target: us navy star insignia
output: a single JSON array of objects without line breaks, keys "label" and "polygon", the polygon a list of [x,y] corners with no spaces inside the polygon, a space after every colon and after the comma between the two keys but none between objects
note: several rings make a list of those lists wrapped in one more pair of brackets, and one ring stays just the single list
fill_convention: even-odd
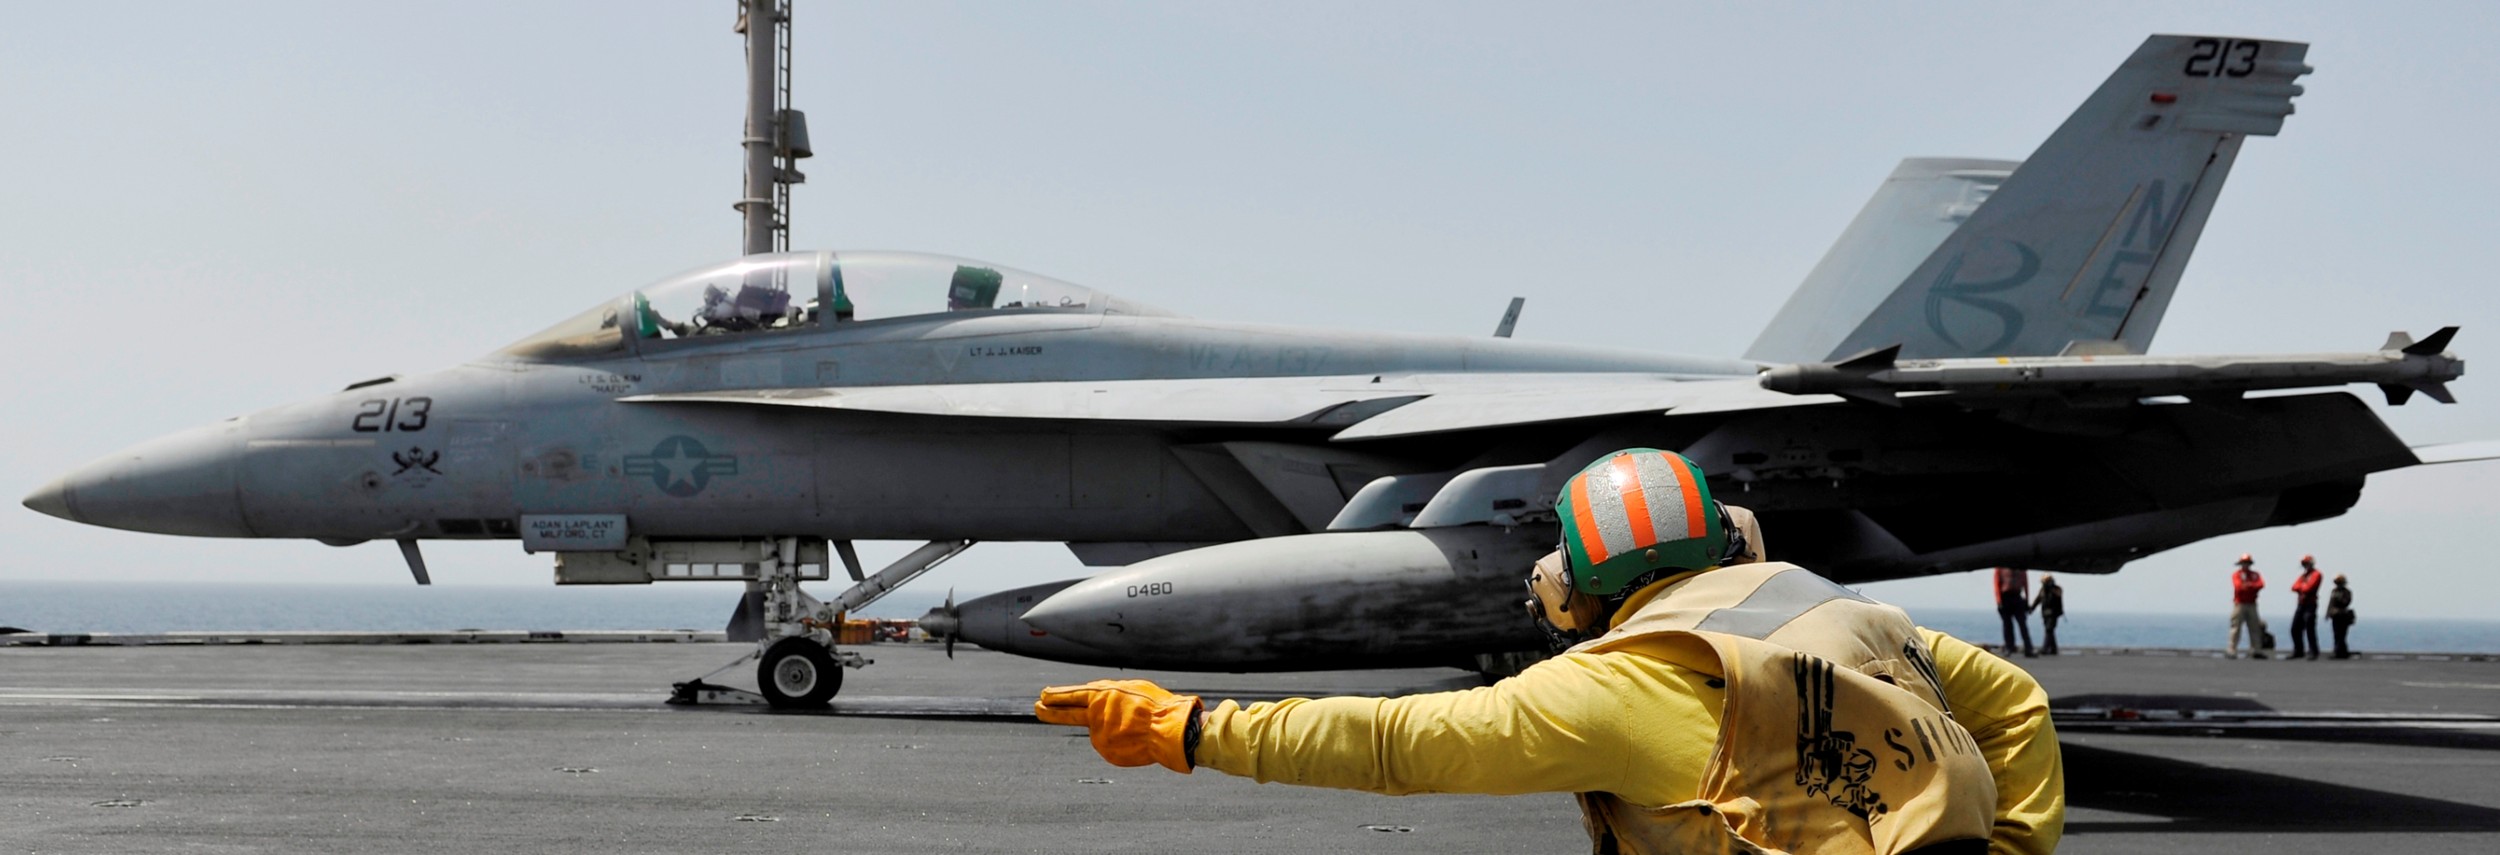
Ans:
[{"label": "us navy star insignia", "polygon": [[714,477],[734,475],[738,472],[738,457],[733,454],[713,454],[699,441],[685,435],[674,435],[660,441],[649,454],[629,455],[624,460],[625,473],[629,476],[649,477],[654,487],[668,495],[682,498],[701,494]]}]

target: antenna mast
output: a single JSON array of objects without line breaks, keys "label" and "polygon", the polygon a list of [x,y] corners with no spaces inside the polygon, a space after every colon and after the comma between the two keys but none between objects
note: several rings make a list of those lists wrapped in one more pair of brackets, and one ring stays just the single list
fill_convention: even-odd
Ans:
[{"label": "antenna mast", "polygon": [[791,185],[805,182],[805,176],[796,169],[796,160],[812,156],[803,114],[791,107],[791,0],[740,0],[740,17],[735,31],[745,36],[748,79],[745,131],[742,142],[746,162],[743,193],[735,207],[743,218],[742,254],[787,251]]}]

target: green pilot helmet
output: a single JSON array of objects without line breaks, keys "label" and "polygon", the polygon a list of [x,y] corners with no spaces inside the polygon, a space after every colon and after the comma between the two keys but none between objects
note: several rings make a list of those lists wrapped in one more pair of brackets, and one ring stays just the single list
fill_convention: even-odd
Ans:
[{"label": "green pilot helmet", "polygon": [[1610,597],[1652,572],[1708,569],[1726,563],[1732,545],[1724,517],[1700,470],[1680,454],[1647,447],[1615,451],[1580,471],[1567,482],[1555,503],[1574,591]]}]

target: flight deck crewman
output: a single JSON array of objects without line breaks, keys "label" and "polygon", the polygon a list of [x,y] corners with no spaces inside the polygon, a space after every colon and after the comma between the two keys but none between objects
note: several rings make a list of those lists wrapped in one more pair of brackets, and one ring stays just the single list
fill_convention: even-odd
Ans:
[{"label": "flight deck crewman", "polygon": [[1792,565],[1765,562],[1748,514],[1714,503],[1700,472],[1678,454],[1634,448],[1611,455],[1571,478],[1557,503],[1564,544],[1531,571],[1529,610],[1558,638],[1586,640],[1509,678],[1476,690],[1388,698],[1346,697],[1211,707],[1138,679],[1045,688],[1035,712],[1045,722],[1088,726],[1096,750],[1117,766],[1161,765],[1183,773],[1201,765],[1256,779],[1388,794],[1577,792],[1594,851],[1982,852],[2041,853],[2055,849],[2064,816],[2062,772],[2044,691],[2022,670],[1973,646],[1913,625],[1906,615]]},{"label": "flight deck crewman", "polygon": [[2230,636],[2225,658],[2237,659],[2241,632],[2245,625],[2248,631],[2252,659],[2267,659],[2265,637],[2269,634],[2266,625],[2258,611],[2257,602],[2260,592],[2265,586],[2262,575],[2253,569],[2253,555],[2245,553],[2236,561],[2236,569],[2232,575],[2233,605],[2230,620]]}]

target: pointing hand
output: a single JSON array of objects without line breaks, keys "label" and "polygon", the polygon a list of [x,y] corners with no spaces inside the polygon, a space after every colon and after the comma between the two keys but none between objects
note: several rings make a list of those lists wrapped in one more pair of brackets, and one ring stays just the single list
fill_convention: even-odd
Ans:
[{"label": "pointing hand", "polygon": [[1199,696],[1175,694],[1145,680],[1100,680],[1078,686],[1045,687],[1034,707],[1036,717],[1045,723],[1087,726],[1093,746],[1105,760],[1117,766],[1134,767],[1155,764],[1186,774],[1192,769],[1185,737],[1202,706]]}]

